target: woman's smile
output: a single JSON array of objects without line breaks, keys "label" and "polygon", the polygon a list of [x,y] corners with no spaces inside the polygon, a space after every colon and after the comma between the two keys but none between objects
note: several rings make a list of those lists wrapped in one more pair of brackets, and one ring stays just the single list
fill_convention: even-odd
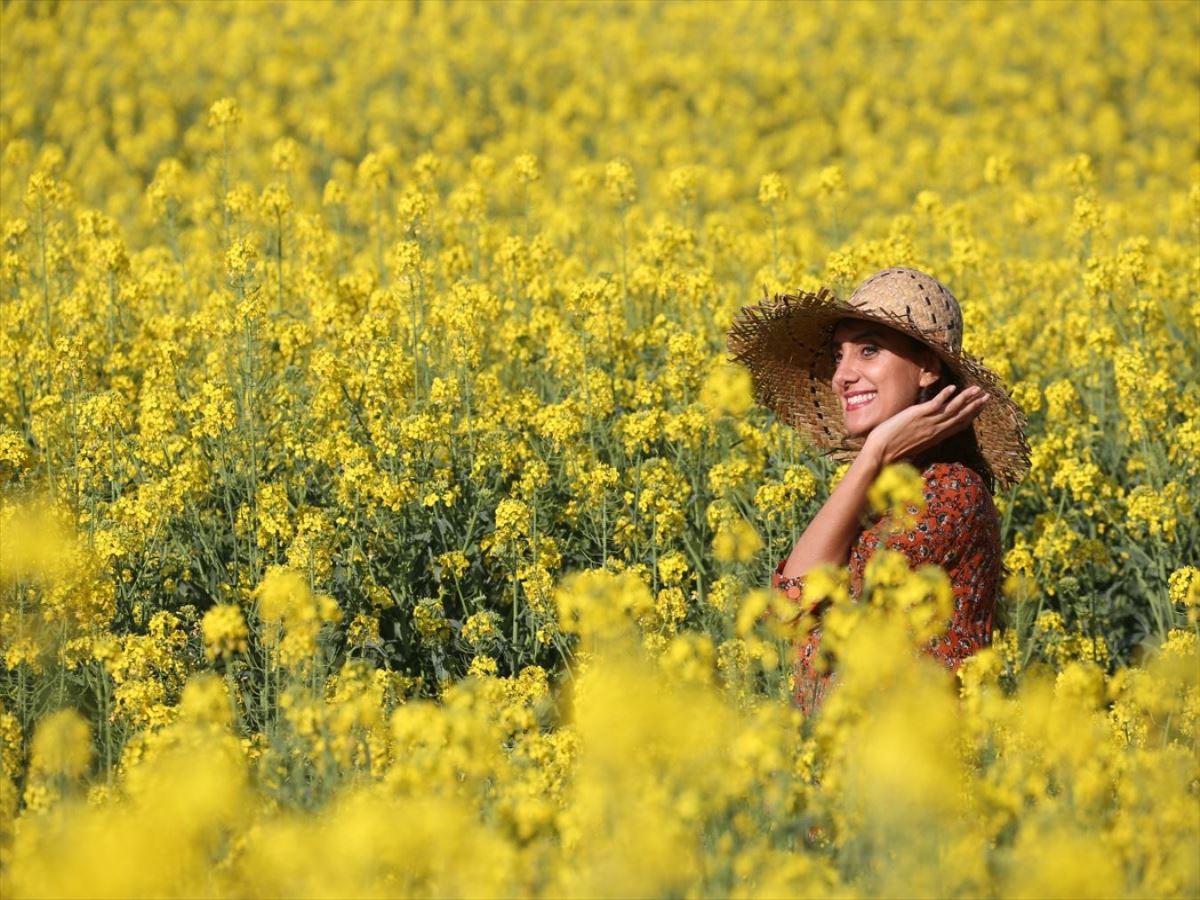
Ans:
[{"label": "woman's smile", "polygon": [[848,412],[857,410],[869,404],[879,395],[874,391],[848,393],[844,399],[844,409]]}]

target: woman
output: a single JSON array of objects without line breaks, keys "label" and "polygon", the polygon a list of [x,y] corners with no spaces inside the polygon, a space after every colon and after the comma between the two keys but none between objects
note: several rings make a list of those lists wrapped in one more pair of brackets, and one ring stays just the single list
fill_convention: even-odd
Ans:
[{"label": "woman", "polygon": [[[1029,468],[1024,416],[991,371],[962,351],[962,316],[956,299],[939,281],[914,269],[895,266],[867,278],[844,303],[825,287],[815,294],[786,295],[741,309],[729,331],[731,357],[751,369],[757,398],[816,444],[852,461],[845,474],[772,577],[772,584],[804,609],[803,576],[814,567],[826,562],[849,567],[851,597],[860,596],[865,566],[876,547],[884,546],[906,554],[911,567],[934,562],[948,572],[956,604],[947,632],[925,648],[953,671],[965,657],[990,643],[993,612],[1002,566],[998,517],[990,491],[1018,481]],[[863,520],[867,490],[885,465],[904,460],[921,470],[926,508],[910,530],[895,532]],[[835,673],[821,674],[815,666],[822,633],[819,624],[797,643],[795,703],[808,715],[819,708]]]}]

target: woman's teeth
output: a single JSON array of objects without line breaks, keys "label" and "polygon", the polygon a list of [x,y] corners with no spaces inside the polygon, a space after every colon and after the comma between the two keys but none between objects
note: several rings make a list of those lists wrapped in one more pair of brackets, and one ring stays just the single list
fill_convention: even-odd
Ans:
[{"label": "woman's teeth", "polygon": [[847,411],[857,409],[868,404],[876,398],[878,392],[870,392],[850,397],[846,404]]}]

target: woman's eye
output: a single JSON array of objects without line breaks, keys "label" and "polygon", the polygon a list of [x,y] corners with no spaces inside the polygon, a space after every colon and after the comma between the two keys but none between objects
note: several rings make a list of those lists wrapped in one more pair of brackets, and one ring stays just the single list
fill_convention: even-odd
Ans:
[{"label": "woman's eye", "polygon": [[862,350],[863,355],[868,356],[874,355],[877,351],[877,348],[871,345],[866,345]]}]

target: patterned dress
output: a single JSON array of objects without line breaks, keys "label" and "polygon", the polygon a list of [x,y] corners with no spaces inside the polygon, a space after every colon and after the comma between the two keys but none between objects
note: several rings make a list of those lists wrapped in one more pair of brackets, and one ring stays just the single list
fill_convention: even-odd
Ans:
[{"label": "patterned dress", "polygon": [[[954,612],[946,633],[932,640],[923,650],[955,672],[962,660],[991,643],[993,611],[1002,571],[999,519],[992,497],[979,473],[959,462],[932,462],[922,470],[926,508],[911,530],[888,534],[877,521],[859,531],[852,544],[849,557],[850,593],[855,602],[860,597],[866,563],[879,545],[904,553],[912,569],[934,562],[947,571],[954,592]],[[795,674],[796,678],[795,704],[807,715],[816,713],[837,676],[836,670],[825,675],[814,669],[822,633],[820,622],[810,633],[796,640]],[[770,582],[794,602],[803,604],[802,579],[781,577],[786,558],[777,565]]]}]

